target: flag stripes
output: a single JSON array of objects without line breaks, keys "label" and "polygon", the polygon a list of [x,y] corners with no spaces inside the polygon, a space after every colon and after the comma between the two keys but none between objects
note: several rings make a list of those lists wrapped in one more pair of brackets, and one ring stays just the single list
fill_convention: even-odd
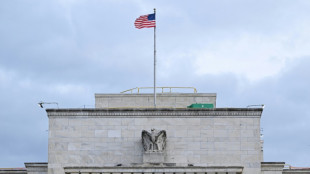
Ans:
[{"label": "flag stripes", "polygon": [[156,27],[155,14],[151,14],[147,15],[143,15],[136,19],[134,24],[136,28],[140,29],[143,28],[149,28]]}]

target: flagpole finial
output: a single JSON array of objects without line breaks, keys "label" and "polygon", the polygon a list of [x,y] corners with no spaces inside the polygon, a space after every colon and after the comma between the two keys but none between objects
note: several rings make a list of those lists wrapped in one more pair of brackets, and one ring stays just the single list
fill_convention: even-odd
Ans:
[{"label": "flagpole finial", "polygon": [[156,13],[156,8],[154,8],[154,13]]}]

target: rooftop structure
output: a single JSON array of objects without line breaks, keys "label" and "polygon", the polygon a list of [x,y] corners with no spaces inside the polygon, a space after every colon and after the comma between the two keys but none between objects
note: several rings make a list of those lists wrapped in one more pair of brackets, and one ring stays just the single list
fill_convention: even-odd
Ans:
[{"label": "rooftop structure", "polygon": [[[96,174],[100,173],[111,174],[210,174],[255,174],[310,173],[310,169],[301,169],[285,168],[285,162],[263,162],[263,148],[260,133],[260,121],[263,111],[263,107],[245,108],[216,108],[216,93],[198,93],[195,89],[193,93],[184,93],[162,92],[157,95],[157,107],[154,109],[152,94],[133,92],[117,94],[95,94],[95,108],[89,109],[46,109],[49,120],[49,134],[48,163],[26,163],[26,169],[6,171],[8,174],[16,172],[32,174],[75,174],[79,173]],[[205,109],[204,105],[213,106]],[[0,173],[6,170],[0,168]]]},{"label": "rooftop structure", "polygon": [[[216,108],[216,93],[197,93],[196,88],[190,87],[158,87],[160,92],[156,95],[157,101],[157,108],[186,108],[190,105],[194,103],[207,103],[211,104]],[[115,94],[95,94],[95,108],[154,108],[154,95],[150,93],[143,93],[143,89],[144,90],[150,89],[146,87],[138,88],[139,87],[131,89]],[[180,90],[190,90],[190,93],[186,93],[174,92]]]}]

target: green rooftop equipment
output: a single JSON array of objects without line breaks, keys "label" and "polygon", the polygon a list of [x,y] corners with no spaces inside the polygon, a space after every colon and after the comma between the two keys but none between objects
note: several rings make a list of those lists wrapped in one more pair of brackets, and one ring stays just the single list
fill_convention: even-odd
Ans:
[{"label": "green rooftop equipment", "polygon": [[210,103],[197,103],[193,104],[189,105],[191,106],[187,106],[187,108],[205,108],[210,109],[214,108],[214,105]]}]

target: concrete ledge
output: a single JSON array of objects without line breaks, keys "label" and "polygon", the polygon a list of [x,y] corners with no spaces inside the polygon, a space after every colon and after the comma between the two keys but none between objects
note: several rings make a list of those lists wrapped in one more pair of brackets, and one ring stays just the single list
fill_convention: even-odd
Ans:
[{"label": "concrete ledge", "polygon": [[28,172],[46,172],[47,174],[48,168],[48,163],[45,163],[40,162],[36,163],[25,163],[25,167],[26,167]]},{"label": "concrete ledge", "polygon": [[306,169],[284,169],[282,173],[285,174],[310,174],[310,168]]},{"label": "concrete ledge", "polygon": [[283,170],[285,164],[285,162],[262,162],[261,165],[261,171],[283,171]]},{"label": "concrete ledge", "polygon": [[23,168],[0,168],[0,174],[27,174],[27,169]]},{"label": "concrete ledge", "polygon": [[225,117],[238,117],[242,116],[247,117],[260,117],[262,113],[263,109],[261,108],[218,108],[210,109],[176,108],[147,108],[141,109],[137,108],[119,109],[113,109],[46,109],[48,117],[112,117],[170,117],[206,117],[210,116]]},{"label": "concrete ledge", "polygon": [[238,173],[242,173],[244,167],[240,166],[216,166],[202,167],[198,166],[184,167],[178,166],[172,167],[162,166],[142,167],[144,166],[124,167],[95,167],[97,166],[91,167],[86,167],[78,166],[76,167],[64,167],[65,173],[77,173],[79,172],[84,173],[82,172],[89,173],[98,173],[102,172],[107,173],[153,173],[174,172],[175,173],[179,172],[184,173],[201,172],[205,173],[206,172],[227,172]]}]

